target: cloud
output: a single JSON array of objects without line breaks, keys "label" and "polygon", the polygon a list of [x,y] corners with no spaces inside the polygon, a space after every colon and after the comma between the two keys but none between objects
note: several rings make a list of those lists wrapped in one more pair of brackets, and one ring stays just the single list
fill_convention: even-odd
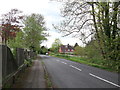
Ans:
[{"label": "cloud", "polygon": [[41,45],[45,45],[46,46],[47,44],[47,47],[51,47],[52,44],[56,38],[60,38],[60,40],[61,40],[63,44],[67,44],[70,43],[68,44],[73,45],[77,42],[79,42],[81,44],[78,39],[76,39],[68,37],[61,37],[62,35],[56,31],[54,29],[52,26],[52,24],[56,24],[60,22],[60,21],[64,19],[60,16],[60,8],[62,7],[62,3],[60,2],[53,1],[47,0],[1,0],[0,11],[0,17],[2,13],[3,14],[4,14],[10,11],[11,9],[16,8],[24,12],[22,13],[25,14],[30,15],[32,13],[42,14],[44,16],[46,23],[47,28],[51,29],[48,31],[50,34],[52,36],[47,38],[49,39],[41,44]]},{"label": "cloud", "polygon": [[48,47],[49,49],[51,47],[53,42],[54,42],[56,38],[59,38],[61,41],[63,45],[65,45],[69,44],[73,46],[76,44],[74,43],[78,43],[80,46],[83,46],[82,42],[78,39],[80,38],[73,38],[68,36],[66,37],[62,37],[62,34],[60,33],[55,32],[57,31],[51,30],[49,32],[51,36],[52,37],[48,37],[48,40],[42,43],[41,46],[43,45]]},{"label": "cloud", "polygon": [[46,38],[49,39],[41,44],[41,45],[45,45],[46,46],[47,45],[49,49],[56,38],[61,38],[61,34],[60,34],[53,30],[49,30],[51,31],[48,31],[50,35],[51,36]]}]

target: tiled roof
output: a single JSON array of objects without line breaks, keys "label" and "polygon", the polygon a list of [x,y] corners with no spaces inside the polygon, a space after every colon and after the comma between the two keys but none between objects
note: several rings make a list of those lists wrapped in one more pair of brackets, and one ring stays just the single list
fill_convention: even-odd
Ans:
[{"label": "tiled roof", "polygon": [[68,44],[69,45],[63,45],[59,46],[61,47],[62,52],[65,52],[66,49],[69,50],[67,49],[72,50],[70,49],[74,50],[74,48]]}]

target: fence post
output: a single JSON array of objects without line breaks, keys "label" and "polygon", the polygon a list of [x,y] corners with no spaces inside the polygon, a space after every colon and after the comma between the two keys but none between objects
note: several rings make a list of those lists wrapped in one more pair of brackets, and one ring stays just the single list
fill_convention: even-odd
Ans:
[{"label": "fence post", "polygon": [[7,74],[7,66],[6,68],[7,64],[7,46],[6,45],[2,45],[2,78],[6,78],[5,77]]},{"label": "fence post", "polygon": [[0,90],[2,87],[2,45],[0,45]]},{"label": "fence post", "polygon": [[16,59],[18,67],[24,63],[25,56],[24,49],[18,48],[16,48]]}]

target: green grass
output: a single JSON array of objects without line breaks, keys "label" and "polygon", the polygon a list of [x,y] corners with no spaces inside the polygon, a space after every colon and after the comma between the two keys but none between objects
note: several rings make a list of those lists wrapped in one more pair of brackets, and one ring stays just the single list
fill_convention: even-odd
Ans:
[{"label": "green grass", "polygon": [[95,67],[102,69],[103,69],[114,72],[118,72],[118,71],[112,68],[108,67],[104,65],[105,61],[101,59],[96,59],[98,58],[94,59],[90,59],[82,57],[66,56],[68,55],[60,54],[52,54],[51,56],[57,57],[65,59],[76,62],[84,64]]},{"label": "green grass", "polygon": [[[52,88],[52,83],[49,76],[47,71],[45,71],[44,77],[46,81],[46,84],[47,88]],[[41,62],[44,67],[44,62],[43,61]]]}]

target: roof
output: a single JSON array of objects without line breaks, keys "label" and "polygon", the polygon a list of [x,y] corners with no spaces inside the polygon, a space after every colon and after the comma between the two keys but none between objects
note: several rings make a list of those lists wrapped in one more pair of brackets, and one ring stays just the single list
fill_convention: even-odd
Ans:
[{"label": "roof", "polygon": [[74,47],[73,47],[68,44],[69,45],[62,45],[60,46],[62,51],[65,52],[66,49],[73,49],[74,51]]}]

